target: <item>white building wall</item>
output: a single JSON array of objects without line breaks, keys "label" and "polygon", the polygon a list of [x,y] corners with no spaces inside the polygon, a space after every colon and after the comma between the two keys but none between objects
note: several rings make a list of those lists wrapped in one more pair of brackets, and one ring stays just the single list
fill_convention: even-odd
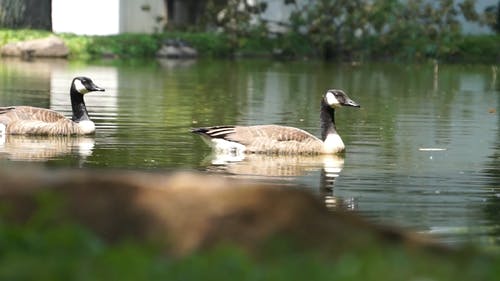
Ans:
[{"label": "white building wall", "polygon": [[72,33],[80,35],[104,35],[117,34],[120,32],[119,19],[119,12],[120,0],[87,0],[83,1],[75,0],[52,0],[52,16],[53,32],[58,33]]},{"label": "white building wall", "polygon": [[83,1],[79,0],[52,0],[52,12],[53,32],[58,33],[72,33],[80,35],[110,35],[122,33],[152,33],[161,31],[166,21],[166,11],[163,0],[143,0],[139,1],[133,0],[87,0]]},{"label": "white building wall", "polygon": [[120,19],[120,32],[137,33],[154,33],[162,31],[167,19],[166,10],[163,0],[143,0],[139,1],[135,0],[121,0],[120,11],[121,18]]}]

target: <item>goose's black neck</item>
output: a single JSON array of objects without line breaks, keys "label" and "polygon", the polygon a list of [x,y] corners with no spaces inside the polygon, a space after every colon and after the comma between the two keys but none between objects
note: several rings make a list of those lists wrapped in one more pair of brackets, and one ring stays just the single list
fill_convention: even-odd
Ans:
[{"label": "goose's black neck", "polygon": [[330,106],[323,100],[322,99],[320,111],[321,133],[321,139],[324,141],[329,133],[336,133],[335,120],[334,118],[335,110]]},{"label": "goose's black neck", "polygon": [[83,94],[80,93],[76,90],[74,85],[72,85],[70,90],[70,94],[72,107],[72,120],[76,122],[78,122],[86,120],[90,120],[88,114],[83,97]]}]

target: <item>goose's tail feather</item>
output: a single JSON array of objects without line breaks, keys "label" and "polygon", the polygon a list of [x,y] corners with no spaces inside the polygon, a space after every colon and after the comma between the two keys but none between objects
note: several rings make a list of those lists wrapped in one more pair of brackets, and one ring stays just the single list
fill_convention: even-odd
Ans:
[{"label": "goose's tail feather", "polygon": [[192,133],[198,134],[211,138],[216,138],[225,139],[229,134],[234,133],[235,128],[233,127],[235,126],[215,126],[211,127],[203,127],[190,129]]}]

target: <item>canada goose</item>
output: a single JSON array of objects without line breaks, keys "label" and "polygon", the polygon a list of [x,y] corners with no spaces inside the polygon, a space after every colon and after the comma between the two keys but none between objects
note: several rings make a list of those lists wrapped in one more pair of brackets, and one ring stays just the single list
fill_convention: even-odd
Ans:
[{"label": "canada goose", "polygon": [[192,132],[199,134],[218,152],[225,152],[238,153],[242,152],[251,153],[286,154],[330,154],[342,152],[346,147],[337,132],[335,126],[334,117],[335,109],[343,106],[360,107],[360,105],[353,101],[341,90],[332,89],[327,91],[321,101],[320,113],[321,127],[321,139],[320,139],[305,131],[297,128],[285,126],[275,125],[235,126],[219,126],[198,128],[192,129]]},{"label": "canada goose", "polygon": [[27,106],[18,106],[0,107],[0,134],[25,135],[82,135],[93,134],[95,131],[95,125],[89,118],[87,110],[83,99],[84,94],[95,91],[106,91],[95,85],[90,78],[84,77],[75,77],[72,81],[70,91],[70,95],[72,107],[72,117],[70,120],[60,113],[49,109]]}]

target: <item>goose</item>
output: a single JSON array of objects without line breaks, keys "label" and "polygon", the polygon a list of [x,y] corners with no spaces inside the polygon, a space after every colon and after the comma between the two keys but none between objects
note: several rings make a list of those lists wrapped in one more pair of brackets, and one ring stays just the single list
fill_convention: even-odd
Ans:
[{"label": "goose", "polygon": [[70,89],[70,95],[72,107],[72,118],[68,119],[62,114],[50,109],[27,106],[16,106],[0,107],[0,134],[21,135],[86,135],[95,133],[95,124],[90,119],[84,101],[84,94],[96,91],[105,91],[104,89],[96,86],[90,78],[80,76],[73,78]]},{"label": "goose", "polygon": [[231,153],[235,154],[246,153],[287,154],[335,154],[344,151],[345,145],[336,130],[334,117],[335,109],[345,106],[352,107],[360,107],[360,105],[348,97],[344,91],[337,89],[331,89],[326,92],[321,101],[320,111],[321,131],[321,139],[301,129],[287,126],[275,125],[231,126],[220,126],[193,128],[191,132],[199,135],[218,153]]}]

